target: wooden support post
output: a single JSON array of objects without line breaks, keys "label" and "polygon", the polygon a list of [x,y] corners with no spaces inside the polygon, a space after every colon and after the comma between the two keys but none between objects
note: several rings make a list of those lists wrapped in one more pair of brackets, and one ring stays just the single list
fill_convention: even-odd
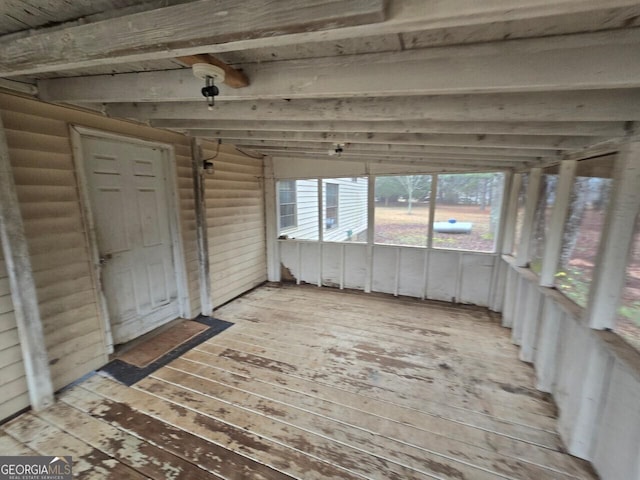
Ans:
[{"label": "wooden support post", "polygon": [[200,296],[201,311],[203,315],[210,315],[212,311],[211,285],[209,263],[207,224],[206,219],[205,184],[203,166],[203,159],[201,143],[198,139],[192,137],[191,141],[192,163],[192,170],[194,185],[194,195],[196,226],[196,234],[198,253]]},{"label": "wooden support post", "polygon": [[526,204],[521,235],[516,260],[516,266],[521,267],[527,267],[530,260],[531,242],[531,238],[534,226],[536,208],[537,206],[542,175],[542,169],[538,167],[531,169],[529,176],[529,182],[527,194]]},{"label": "wooden support post", "polygon": [[324,239],[324,208],[323,193],[324,187],[322,178],[317,180],[317,184],[318,212],[318,240],[317,244],[318,248],[318,271],[317,286],[320,287],[322,286],[322,266],[323,258],[322,260],[323,249],[322,247]]},{"label": "wooden support post", "polygon": [[624,285],[626,268],[633,241],[634,230],[640,209],[640,144],[639,140],[622,145],[617,158],[614,179],[614,187],[607,213],[607,219],[600,244],[597,263],[590,291],[587,313],[589,326],[598,329],[614,329],[616,313]]},{"label": "wooden support post", "polygon": [[[508,228],[509,219],[508,215],[514,180],[514,173],[511,171],[504,173],[504,180],[501,199],[499,220],[495,234],[495,242],[494,246],[495,252],[500,253],[503,251],[503,247],[506,235],[505,232]],[[504,288],[503,283],[504,279],[502,276],[502,261],[499,255],[494,260],[492,271],[489,299],[489,308],[495,311],[499,310],[498,304],[502,302],[497,299],[502,297]]]},{"label": "wooden support post", "polygon": [[564,232],[564,226],[567,218],[571,195],[574,183],[577,161],[573,160],[566,160],[561,163],[558,185],[556,192],[555,201],[550,221],[550,226],[545,246],[539,284],[546,287],[552,287],[554,284],[554,280],[561,252]]},{"label": "wooden support post", "polygon": [[438,174],[432,175],[429,209],[428,234],[427,241],[427,245],[428,249],[433,248],[433,226],[435,215],[435,211],[437,195]]},{"label": "wooden support post", "polygon": [[277,238],[278,234],[278,212],[276,188],[276,182],[274,176],[273,158],[268,156],[264,160],[264,188],[265,220],[266,243],[267,259],[267,277],[269,281],[276,282],[281,282],[279,246]]},{"label": "wooden support post", "polygon": [[366,293],[371,293],[372,289],[373,261],[373,253],[375,237],[375,176],[369,174],[368,181],[368,200],[367,204],[368,212],[368,225],[367,236],[366,259],[366,273],[364,289]]},{"label": "wooden support post", "polygon": [[49,407],[54,403],[54,397],[48,358],[36,289],[22,218],[17,197],[4,128],[0,118],[0,237],[7,269],[15,316],[22,352],[31,406],[36,411]]},{"label": "wooden support post", "polygon": [[510,171],[504,173],[504,180],[499,213],[500,213],[499,221],[495,235],[495,251],[500,252],[502,251],[507,221],[507,214],[513,181],[513,173]]}]

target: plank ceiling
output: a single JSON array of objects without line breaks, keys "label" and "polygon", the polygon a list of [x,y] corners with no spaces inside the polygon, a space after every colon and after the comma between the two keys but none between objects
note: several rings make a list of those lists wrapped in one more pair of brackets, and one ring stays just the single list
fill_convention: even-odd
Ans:
[{"label": "plank ceiling", "polygon": [[[154,0],[140,3],[133,0],[5,0],[0,7],[0,74],[6,87],[18,82],[36,85],[38,96],[47,101],[85,106],[103,111],[105,115],[132,119],[278,157],[312,158],[322,162],[336,158],[328,153],[343,144],[342,160],[424,165],[426,169],[517,169],[610,152],[621,139],[637,134],[640,108],[640,1],[620,0],[336,0],[244,0]],[[215,107],[210,112],[199,90],[204,84],[179,57],[206,53],[247,74],[250,84],[240,89],[221,84]]]}]

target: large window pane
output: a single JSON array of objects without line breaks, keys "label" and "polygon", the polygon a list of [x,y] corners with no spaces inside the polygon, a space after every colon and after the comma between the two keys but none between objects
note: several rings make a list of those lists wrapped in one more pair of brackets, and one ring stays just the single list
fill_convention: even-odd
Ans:
[{"label": "large window pane", "polygon": [[541,270],[544,251],[549,230],[552,210],[555,203],[558,175],[552,174],[544,174],[541,179],[540,192],[534,220],[534,229],[532,233],[532,256],[530,264],[530,268],[535,272],[539,274]]},{"label": "large window pane", "polygon": [[367,238],[368,211],[367,207],[368,195],[368,179],[362,177],[323,179],[323,241],[339,241],[366,242]]},{"label": "large window pane", "polygon": [[279,222],[279,237],[313,240],[318,240],[318,182],[315,178],[307,180],[282,180],[277,183]]},{"label": "large window pane", "polygon": [[627,266],[626,273],[626,280],[620,303],[615,331],[638,350],[640,350],[640,218],[636,222],[636,231],[632,253]]},{"label": "large window pane", "polygon": [[375,243],[426,247],[427,242],[429,219],[429,206],[428,202],[431,189],[431,175],[410,175],[408,176],[385,176],[377,177],[375,183]]},{"label": "large window pane", "polygon": [[481,174],[451,174],[438,176],[437,196],[434,221],[433,248],[459,249],[491,252],[495,250],[495,237],[498,231],[501,209],[504,182],[504,173],[485,173]]},{"label": "large window pane", "polygon": [[589,287],[592,279],[600,240],[605,224],[605,216],[608,204],[612,184],[612,180],[607,178],[583,177],[576,177],[571,194],[568,215],[564,230],[561,253],[558,272],[555,278],[555,284],[558,289],[581,306],[586,307],[588,298]]},{"label": "large window pane", "polygon": [[517,200],[517,213],[515,227],[514,241],[512,253],[515,257],[517,253],[521,239],[522,229],[524,221],[524,213],[526,205],[526,199],[528,183],[529,179],[528,174],[521,174],[521,182]]}]

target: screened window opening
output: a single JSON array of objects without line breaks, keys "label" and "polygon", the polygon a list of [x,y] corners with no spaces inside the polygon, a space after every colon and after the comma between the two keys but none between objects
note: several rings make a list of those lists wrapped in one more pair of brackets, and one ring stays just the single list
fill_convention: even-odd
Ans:
[{"label": "screened window opening", "polygon": [[541,177],[540,191],[534,219],[534,228],[532,234],[532,256],[530,264],[530,269],[539,274],[541,271],[543,256],[550,225],[551,216],[556,197],[556,192],[558,180],[558,175],[554,174],[546,174]]},{"label": "screened window opening", "polygon": [[296,226],[296,180],[291,181],[279,181],[279,191],[278,189],[280,204],[280,226],[281,230],[287,229]]},{"label": "screened window opening", "polygon": [[479,173],[477,174],[456,174],[438,175],[438,179],[434,222],[433,227],[433,248],[457,249],[487,252],[495,252],[495,242],[500,220],[504,181],[504,173]]},{"label": "screened window opening", "polygon": [[516,216],[514,240],[512,252],[514,256],[516,255],[521,241],[523,224],[524,222],[524,213],[526,205],[526,200],[528,184],[529,179],[528,174],[521,174],[521,181],[517,199],[517,212]]},{"label": "screened window opening", "polygon": [[368,200],[368,180],[364,177],[323,179],[323,216],[322,221],[323,229],[323,241],[332,242],[367,242],[368,214],[367,204]]},{"label": "screened window opening", "polygon": [[554,281],[556,287],[580,306],[586,307],[588,298],[589,289],[593,276],[599,244],[605,225],[605,218],[613,181],[608,178],[584,177],[576,177],[571,194],[567,219],[564,228],[559,266]]},{"label": "screened window opening", "polygon": [[374,239],[375,243],[384,244],[427,247],[427,242],[429,221],[429,202],[432,180],[431,175],[410,175],[408,176],[381,176],[375,178],[375,234]]},{"label": "screened window opening", "polygon": [[326,205],[325,210],[325,220],[326,230],[338,227],[338,215],[339,185],[332,183],[326,183],[325,190]]},{"label": "screened window opening", "polygon": [[636,221],[636,226],[634,240],[631,254],[628,261],[626,271],[626,279],[619,306],[617,313],[617,319],[614,331],[622,337],[627,342],[640,351],[640,216]]},{"label": "screened window opening", "polygon": [[300,180],[287,180],[279,181],[277,187],[278,193],[279,237],[284,238],[311,240],[318,240],[319,236],[318,221],[318,179],[304,179]]}]

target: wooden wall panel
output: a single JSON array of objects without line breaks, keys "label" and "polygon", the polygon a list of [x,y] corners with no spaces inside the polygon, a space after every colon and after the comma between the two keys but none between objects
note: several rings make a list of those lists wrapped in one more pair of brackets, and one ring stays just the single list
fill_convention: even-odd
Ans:
[{"label": "wooden wall panel", "polygon": [[7,276],[6,266],[3,257],[2,249],[0,247],[0,393],[0,420],[4,419],[13,414],[29,406],[29,400],[21,349],[20,347],[9,283]]},{"label": "wooden wall panel", "polygon": [[345,254],[344,250],[345,246],[344,244],[338,244],[324,243],[322,246],[322,282],[323,286],[336,287],[343,285],[343,267],[342,269]]},{"label": "wooden wall panel", "polygon": [[87,373],[105,364],[108,360],[102,322],[99,316],[96,288],[92,276],[92,269],[70,140],[70,125],[76,125],[130,137],[172,145],[175,151],[176,170],[181,233],[183,242],[190,307],[193,317],[200,311],[195,230],[194,199],[190,146],[189,139],[183,135],[151,128],[130,122],[111,119],[90,112],[53,105],[13,95],[0,94],[0,113],[5,126],[14,176],[29,245],[44,327],[46,345],[50,359],[54,388],[59,389]]},{"label": "wooden wall panel", "polygon": [[205,159],[213,157],[214,173],[205,175],[205,201],[212,304],[214,309],[266,280],[266,251],[264,218],[263,167],[262,159],[255,159],[242,155],[229,146],[223,146],[218,150],[217,145],[209,142],[203,142],[203,155]]},{"label": "wooden wall panel", "polygon": [[438,249],[434,250],[420,247],[373,245],[371,257],[367,255],[368,245],[359,243],[340,243],[287,239],[278,241],[281,267],[289,272],[293,279],[303,283],[318,284],[320,274],[324,286],[338,287],[365,290],[367,278],[371,278],[371,291],[437,300],[489,307],[492,296],[491,279],[499,264],[496,254]]},{"label": "wooden wall panel", "polygon": [[398,294],[403,295],[420,298],[425,297],[426,269],[426,262],[430,251],[423,249],[400,248],[400,257],[399,272],[402,272],[398,279]]},{"label": "wooden wall panel", "polygon": [[394,294],[396,293],[397,271],[397,266],[399,251],[400,247],[375,245],[373,248],[372,286],[372,291]]},{"label": "wooden wall panel", "polygon": [[[513,337],[521,347],[521,355],[534,364],[537,376],[537,388],[552,394],[559,411],[558,431],[569,453],[592,462],[595,469],[602,478],[625,479],[637,478],[640,471],[638,448],[640,444],[640,414],[637,406],[640,399],[640,354],[612,332],[592,330],[586,323],[583,309],[553,289],[538,286],[535,276],[527,269],[515,267],[513,260],[504,259],[509,271],[507,275],[505,305],[510,310],[513,321],[512,328],[521,332]],[[532,308],[533,303],[542,304],[541,308]]]}]

